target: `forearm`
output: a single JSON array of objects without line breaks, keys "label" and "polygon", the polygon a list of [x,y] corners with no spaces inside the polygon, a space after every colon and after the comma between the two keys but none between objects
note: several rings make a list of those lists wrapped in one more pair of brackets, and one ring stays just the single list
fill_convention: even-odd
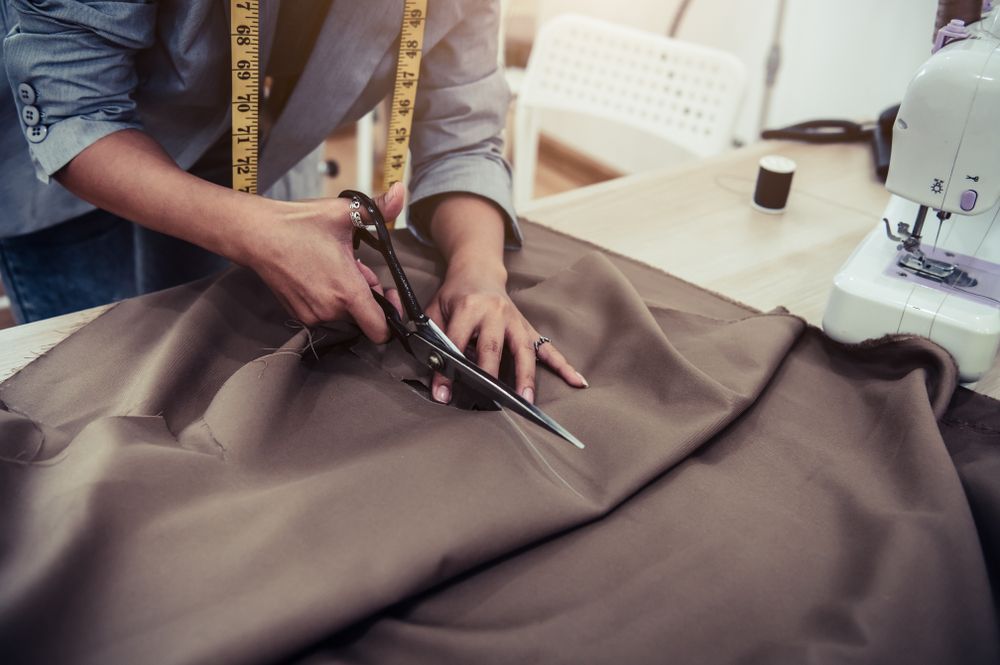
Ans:
[{"label": "forearm", "polygon": [[475,195],[457,193],[445,195],[435,208],[430,226],[431,236],[447,262],[449,274],[469,273],[498,280],[502,284],[506,283],[506,270],[503,263],[504,235],[505,227],[502,215],[493,204]]},{"label": "forearm", "polygon": [[[291,314],[308,326],[351,317],[371,340],[382,343],[390,336],[384,314],[370,292],[381,288],[373,272],[356,262],[351,242],[353,228],[348,213],[348,201],[339,198],[297,202],[282,202],[229,190],[184,173],[150,137],[134,129],[112,133],[89,146],[55,175],[73,193],[99,206],[152,229],[192,242],[254,270]],[[381,197],[379,205],[389,218],[397,217],[402,207],[402,193],[398,187]]]},{"label": "forearm", "polygon": [[183,171],[150,136],[136,130],[124,130],[109,135],[99,140],[78,155],[55,175],[56,179],[71,192],[95,205],[154,230],[180,238],[239,262],[244,262],[246,250],[242,241],[254,231],[250,227],[261,214],[261,208],[277,203],[215,185]]}]

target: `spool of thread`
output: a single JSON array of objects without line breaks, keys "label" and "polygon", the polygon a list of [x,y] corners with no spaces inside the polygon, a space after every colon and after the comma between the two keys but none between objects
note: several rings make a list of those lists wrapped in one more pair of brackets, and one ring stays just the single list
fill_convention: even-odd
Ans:
[{"label": "spool of thread", "polygon": [[796,165],[793,160],[777,155],[769,155],[762,158],[759,163],[759,169],[752,204],[754,208],[763,212],[774,214],[780,213],[784,211],[790,191],[791,184]]}]

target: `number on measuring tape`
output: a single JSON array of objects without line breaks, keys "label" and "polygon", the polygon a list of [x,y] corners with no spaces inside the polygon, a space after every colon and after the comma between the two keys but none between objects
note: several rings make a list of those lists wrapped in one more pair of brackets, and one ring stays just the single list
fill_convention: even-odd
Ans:
[{"label": "number on measuring tape", "polygon": [[259,141],[260,79],[259,46],[260,39],[259,20],[259,0],[231,0],[231,101],[232,121],[231,132],[232,154],[232,177],[234,189],[253,194],[257,193]]},{"label": "number on measuring tape", "polygon": [[[260,41],[259,0],[230,0],[231,16],[232,126],[231,130],[233,189],[256,194],[259,156],[260,78],[259,45]],[[427,0],[405,0],[392,101],[390,111],[387,147],[383,172],[383,191],[387,190],[392,183],[403,180],[411,133],[413,111],[416,99],[427,9]]]},{"label": "number on measuring tape", "polygon": [[427,0],[405,0],[392,100],[390,108],[387,146],[383,170],[382,190],[386,191],[392,184],[403,181],[411,133],[413,116],[419,79],[420,62],[423,48],[425,23],[427,8]]}]

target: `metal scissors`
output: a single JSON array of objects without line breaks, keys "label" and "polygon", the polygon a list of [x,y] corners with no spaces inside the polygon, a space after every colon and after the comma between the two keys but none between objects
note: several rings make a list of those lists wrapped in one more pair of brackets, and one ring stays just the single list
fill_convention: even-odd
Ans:
[{"label": "metal scissors", "polygon": [[[583,449],[584,445],[571,433],[540,409],[525,400],[512,389],[488,374],[466,358],[464,354],[424,312],[417,299],[393,248],[388,228],[378,207],[369,196],[354,190],[344,190],[339,196],[350,200],[350,216],[354,225],[353,242],[355,250],[362,241],[380,253],[388,266],[410,325],[405,324],[394,305],[379,293],[372,291],[374,297],[384,312],[390,331],[407,352],[428,368],[445,376],[502,408],[507,408],[558,435],[578,448]],[[363,208],[371,222],[366,223],[362,215]]]}]

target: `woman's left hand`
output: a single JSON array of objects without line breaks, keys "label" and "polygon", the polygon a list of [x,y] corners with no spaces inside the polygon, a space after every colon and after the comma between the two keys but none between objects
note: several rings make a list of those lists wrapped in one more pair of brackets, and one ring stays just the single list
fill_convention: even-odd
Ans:
[{"label": "woman's left hand", "polygon": [[[571,386],[585,388],[588,384],[551,342],[540,344],[536,352],[535,343],[542,337],[519,311],[506,292],[507,275],[503,259],[505,225],[502,211],[492,202],[473,194],[454,192],[430,197],[416,207],[431,219],[430,230],[435,243],[447,262],[448,267],[441,287],[425,311],[463,353],[473,341],[476,349],[476,362],[486,372],[496,378],[499,372],[502,352],[506,344],[513,356],[515,372],[515,390],[526,400],[533,403],[536,395],[535,381],[537,361],[545,363]],[[438,373],[432,379],[431,391],[435,400],[444,403],[451,402],[452,382]]]},{"label": "woman's left hand", "polygon": [[[541,343],[536,354],[534,343],[542,336],[520,312],[505,290],[506,273],[498,270],[496,275],[484,274],[481,265],[479,270],[449,270],[444,282],[427,309],[427,313],[463,352],[473,342],[475,346],[477,364],[494,378],[498,376],[502,352],[506,344],[513,356],[515,375],[515,390],[527,401],[533,403],[535,399],[535,380],[537,361],[543,362],[571,386],[585,388],[588,384],[584,378],[551,342]],[[439,374],[434,374],[431,387],[434,400],[448,404],[452,395],[451,381]]]}]

